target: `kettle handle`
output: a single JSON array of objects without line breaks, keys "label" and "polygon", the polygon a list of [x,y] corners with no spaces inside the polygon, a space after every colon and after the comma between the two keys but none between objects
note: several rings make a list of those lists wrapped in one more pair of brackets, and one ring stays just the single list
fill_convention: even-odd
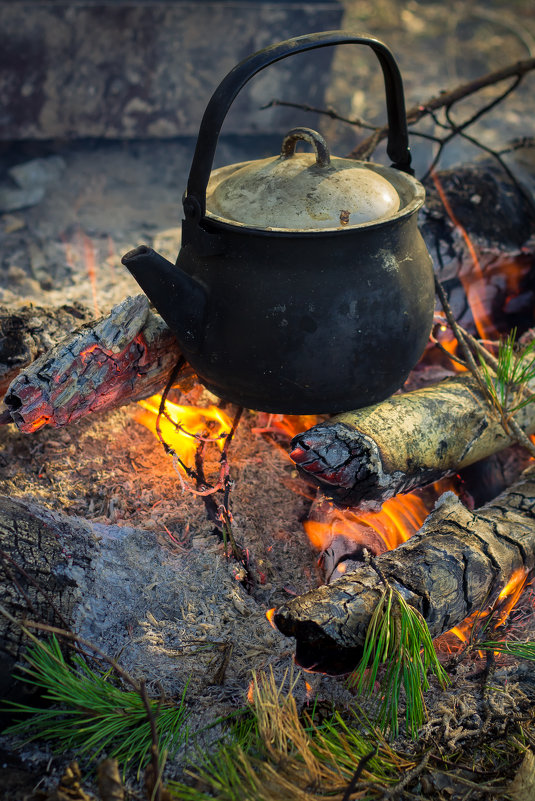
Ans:
[{"label": "kettle handle", "polygon": [[207,106],[201,122],[195,151],[190,171],[184,203],[184,211],[187,219],[198,222],[204,216],[206,209],[206,192],[221,127],[232,103],[240,91],[253,76],[266,67],[292,55],[323,47],[344,44],[362,44],[371,47],[379,59],[384,76],[389,134],[388,133],[387,152],[394,168],[412,174],[402,79],[396,62],[389,48],[381,41],[373,37],[358,35],[339,30],[297,36],[258,51],[242,61],[229,72],[214,92]]}]

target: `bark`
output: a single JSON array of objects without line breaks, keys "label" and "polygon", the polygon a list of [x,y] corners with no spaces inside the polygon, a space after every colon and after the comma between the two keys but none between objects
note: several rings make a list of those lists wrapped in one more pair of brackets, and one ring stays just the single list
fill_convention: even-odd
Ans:
[{"label": "bark", "polygon": [[113,309],[109,315],[84,326],[23,370],[12,382],[5,397],[10,419],[23,433],[32,433],[47,424],[56,427],[72,422],[90,413],[114,408],[130,401],[150,396],[164,387],[180,355],[176,339],[160,317],[150,310],[147,298],[143,295],[128,298]]},{"label": "bark", "polygon": [[[529,468],[519,481],[491,502],[472,513],[451,492],[443,495],[419,532],[401,546],[378,557],[376,563],[387,580],[400,591],[408,602],[422,613],[434,638],[458,624],[473,612],[492,604],[516,570],[531,571],[535,566],[535,468]],[[334,672],[351,669],[358,662],[369,622],[382,590],[382,582],[372,565],[367,564],[328,585],[324,585],[290,601],[276,611],[274,621],[283,634],[297,638],[296,659],[306,668]]]},{"label": "bark", "polygon": [[[386,500],[401,492],[407,492],[455,472],[508,447],[514,441],[504,432],[498,415],[490,409],[482,391],[472,375],[462,374],[434,385],[396,396],[374,406],[339,415],[296,436],[292,442],[291,457],[306,476],[317,482],[324,492],[340,506],[359,506],[366,510],[376,509]],[[529,434],[535,432],[535,404],[529,404],[514,415],[524,431]]]},{"label": "bark", "polygon": [[[97,546],[97,539],[87,524],[74,518],[62,517],[28,501],[0,496],[0,602],[7,611],[18,620],[29,618],[61,627],[70,627],[74,609],[84,601],[75,576],[88,572]],[[0,615],[0,697],[10,696],[18,686],[11,676],[14,666],[27,642],[21,628]]]},{"label": "bark", "polygon": [[56,309],[29,305],[15,310],[0,305],[0,397],[4,396],[10,383],[21,370],[53,346],[68,333],[72,332],[83,323],[88,322],[92,316],[90,310],[81,304],[74,303],[64,305]]}]

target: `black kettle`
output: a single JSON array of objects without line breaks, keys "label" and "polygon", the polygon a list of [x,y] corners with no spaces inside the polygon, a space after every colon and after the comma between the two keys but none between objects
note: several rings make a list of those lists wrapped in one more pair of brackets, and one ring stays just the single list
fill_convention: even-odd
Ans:
[{"label": "black kettle", "polygon": [[[175,266],[144,245],[126,254],[122,260],[175,334],[185,356],[208,389],[226,400],[257,410],[295,414],[345,411],[379,402],[398,390],[424,350],[432,323],[434,296],[432,263],[417,226],[417,213],[424,201],[424,187],[412,176],[401,76],[390,50],[379,40],[338,30],[296,37],[257,52],[237,65],[222,81],[209,102],[202,121],[185,194],[182,246]],[[249,79],[269,65],[297,53],[336,44],[364,44],[374,49],[384,73],[389,130],[387,152],[393,163],[390,167],[331,156],[324,138],[308,128],[293,129],[283,140],[280,156],[228,166],[210,172],[220,130],[231,103]],[[295,153],[299,139],[311,143],[314,153]]]}]

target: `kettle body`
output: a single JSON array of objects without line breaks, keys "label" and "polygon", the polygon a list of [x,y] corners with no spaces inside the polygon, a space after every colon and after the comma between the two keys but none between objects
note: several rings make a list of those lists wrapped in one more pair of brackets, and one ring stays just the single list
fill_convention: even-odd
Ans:
[{"label": "kettle body", "polygon": [[[202,381],[213,392],[226,400],[257,410],[295,414],[340,412],[380,402],[399,388],[425,348],[432,323],[434,304],[433,265],[417,226],[417,213],[424,200],[424,188],[411,175],[401,79],[389,50],[377,40],[336,31],[291,39],[249,57],[231,72],[216,91],[203,118],[184,202],[183,240],[175,266],[143,246],[122,259],[176,335],[185,356]],[[379,57],[385,78],[390,130],[388,152],[394,162],[393,167],[368,166],[386,177],[399,195],[399,209],[378,219],[348,225],[341,214],[339,225],[319,230],[252,225],[211,212],[206,195],[219,130],[227,109],[244,82],[266,65],[297,52],[322,46],[355,42],[370,45]]]}]

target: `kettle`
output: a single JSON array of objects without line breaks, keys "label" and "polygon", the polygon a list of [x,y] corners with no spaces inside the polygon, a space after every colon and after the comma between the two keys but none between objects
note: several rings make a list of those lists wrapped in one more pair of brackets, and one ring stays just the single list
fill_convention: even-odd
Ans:
[{"label": "kettle", "polygon": [[[398,67],[389,49],[377,39],[339,30],[296,37],[259,51],[242,61],[225,77],[210,99],[202,120],[183,203],[182,245],[175,266],[145,245],[128,252],[122,260],[176,336],[183,353],[203,384],[222,399],[256,410],[294,414],[340,412],[376,403],[396,392],[424,350],[432,324],[434,298],[433,265],[417,226],[417,213],[425,198],[423,186],[412,176],[402,82]],[[279,156],[227,166],[210,172],[223,120],[239,91],[260,70],[294,54],[336,44],[366,44],[377,54],[384,76],[389,130],[387,151],[392,167],[331,156],[323,136],[307,128],[295,128],[284,137]],[[295,153],[299,141],[311,144],[312,153]]]}]

